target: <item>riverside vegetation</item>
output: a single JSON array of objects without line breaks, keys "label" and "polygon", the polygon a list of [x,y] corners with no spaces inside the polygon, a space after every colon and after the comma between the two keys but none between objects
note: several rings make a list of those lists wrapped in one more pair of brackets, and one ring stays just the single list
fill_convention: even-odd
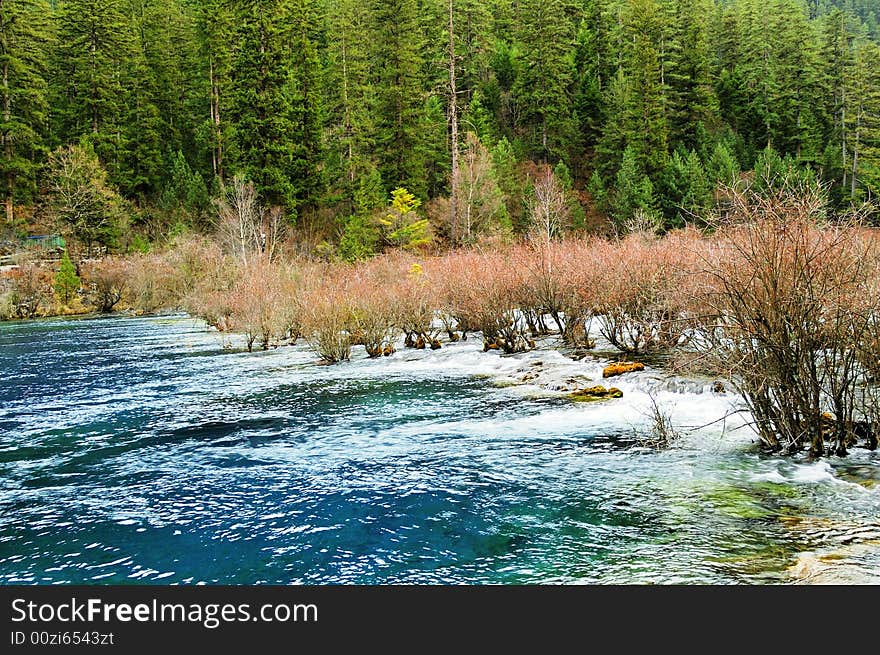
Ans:
[{"label": "riverside vegetation", "polygon": [[[348,361],[353,348],[361,345],[369,357],[391,356],[400,342],[413,349],[439,349],[447,342],[480,337],[485,350],[514,354],[535,348],[537,339],[554,333],[562,346],[582,350],[594,347],[597,333],[629,357],[658,352],[675,352],[678,365],[729,380],[745,400],[763,446],[772,451],[845,454],[858,440],[875,449],[880,340],[880,233],[862,224],[858,215],[830,219],[823,198],[802,187],[765,194],[729,189],[727,210],[716,218],[711,230],[683,229],[661,235],[637,231],[619,239],[547,236],[537,207],[531,233],[521,241],[485,249],[474,248],[432,253],[390,249],[386,254],[355,264],[291,256],[283,245],[281,226],[273,233],[273,213],[257,206],[252,186],[239,182],[229,198],[219,203],[220,226],[214,235],[180,237],[167,251],[101,260],[83,268],[88,302],[103,312],[120,304],[142,312],[180,307],[223,333],[241,333],[247,350],[273,348],[305,339],[326,364]],[[12,298],[31,288],[34,306],[49,290],[32,264],[14,272]],[[620,391],[595,388],[571,395],[576,400],[618,397]],[[76,274],[65,258],[55,277],[57,295]],[[606,368],[608,376],[641,369],[637,361]]]},{"label": "riverside vegetation", "polygon": [[[280,0],[266,3],[162,0],[13,1],[0,6],[4,109],[0,166],[6,212],[0,315],[6,319],[124,309],[143,313],[182,308],[225,334],[242,334],[247,351],[306,340],[325,363],[345,362],[357,346],[370,357],[392,356],[398,346],[431,350],[478,334],[486,350],[510,354],[533,349],[551,333],[568,349],[590,349],[599,334],[630,360],[654,352],[672,353],[677,365],[725,379],[743,395],[762,444],[772,451],[844,454],[856,442],[875,448],[880,325],[875,195],[880,191],[880,62],[876,8],[871,0],[847,4],[738,0],[718,6],[704,0],[401,0],[361,3],[344,0]],[[61,233],[68,246],[58,262],[16,245],[33,234]]]}]

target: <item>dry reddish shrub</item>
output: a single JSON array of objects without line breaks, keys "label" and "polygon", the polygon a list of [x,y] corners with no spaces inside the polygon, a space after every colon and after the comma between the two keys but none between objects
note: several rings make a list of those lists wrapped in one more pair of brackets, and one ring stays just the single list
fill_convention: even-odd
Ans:
[{"label": "dry reddish shrub", "polygon": [[116,257],[108,257],[103,259],[87,263],[82,266],[83,278],[87,283],[89,291],[87,299],[88,303],[94,306],[98,312],[107,313],[113,311],[126,294],[132,273],[132,266],[130,261]]},{"label": "dry reddish shrub", "polygon": [[390,267],[392,272],[387,274],[389,297],[393,304],[393,313],[396,318],[397,325],[404,333],[406,346],[420,349],[429,346],[436,349],[441,345],[437,339],[439,331],[435,326],[435,315],[440,305],[439,280],[436,267],[429,264],[432,260],[428,258],[415,259],[407,256],[391,255],[382,260],[382,265]]},{"label": "dry reddish shrub", "polygon": [[600,250],[597,265],[603,274],[602,283],[597,286],[596,305],[601,334],[616,347],[627,353],[639,353],[672,348],[687,342],[693,326],[690,316],[689,294],[683,292],[683,286],[689,283],[689,267],[685,265],[690,255],[685,248],[691,240],[683,237],[659,239],[645,234],[633,234],[620,241]]},{"label": "dry reddish shrub", "polygon": [[511,250],[480,253],[473,251],[462,251],[449,254],[434,264],[443,270],[443,307],[460,324],[482,332],[486,349],[500,349],[506,352],[520,352],[535,346],[526,335],[527,324],[520,306],[524,294],[521,276],[516,268],[517,262]]},{"label": "dry reddish shrub", "polygon": [[133,307],[142,312],[154,312],[165,309],[171,309],[180,306],[181,299],[176,290],[177,272],[166,256],[155,254],[135,256],[130,261],[129,277],[128,281],[129,295]]},{"label": "dry reddish shrub", "polygon": [[41,308],[45,306],[52,300],[52,273],[31,262],[23,261],[17,267],[5,274],[5,286],[8,290],[4,295],[8,307],[4,312],[8,312],[12,318],[35,318],[40,312]]},{"label": "dry reddish shrub", "polygon": [[824,202],[810,195],[761,197],[737,192],[732,194],[731,216],[736,223],[724,227],[717,237],[719,246],[710,252],[706,268],[712,273],[699,300],[715,319],[695,342],[708,364],[727,373],[750,407],[760,439],[767,447],[797,452],[808,442],[812,456],[823,455],[827,437],[836,441],[836,453],[845,455],[846,445],[854,439],[857,425],[870,417],[870,406],[865,406],[865,391],[875,386],[867,362],[878,353],[870,354],[880,312],[880,297],[876,282],[880,261],[876,239],[867,238],[849,226],[822,224]]},{"label": "dry reddish shrub", "polygon": [[526,299],[523,304],[532,311],[528,314],[536,316],[530,329],[547,332],[543,318],[544,314],[550,315],[565,344],[577,346],[593,346],[589,338],[589,329],[595,311],[597,290],[604,280],[604,273],[598,263],[601,259],[601,250],[608,246],[607,242],[596,239],[584,240],[553,241],[541,247],[531,249],[529,258],[523,257],[525,274],[523,282]]},{"label": "dry reddish shrub", "polygon": [[351,324],[351,312],[339,269],[325,264],[304,267],[301,273],[296,302],[299,308],[302,333],[314,350],[328,363],[335,363],[349,359],[352,345]]},{"label": "dry reddish shrub", "polygon": [[344,282],[348,306],[350,310],[350,328],[353,343],[363,345],[368,356],[372,358],[393,354],[395,340],[402,329],[395,295],[399,264],[383,256],[371,262],[352,269]]},{"label": "dry reddish shrub", "polygon": [[290,270],[285,266],[271,264],[267,258],[253,260],[239,266],[236,276],[236,281],[231,290],[228,303],[231,329],[244,334],[248,351],[252,351],[255,341],[264,350],[283,339],[295,337],[294,314],[295,305],[291,297],[293,286]]}]

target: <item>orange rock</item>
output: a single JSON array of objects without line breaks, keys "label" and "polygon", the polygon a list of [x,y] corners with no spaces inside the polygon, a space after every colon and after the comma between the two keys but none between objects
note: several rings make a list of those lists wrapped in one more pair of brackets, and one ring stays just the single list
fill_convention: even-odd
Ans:
[{"label": "orange rock", "polygon": [[607,378],[616,376],[631,372],[641,371],[645,368],[644,364],[637,362],[619,362],[608,365],[603,371],[603,378]]}]

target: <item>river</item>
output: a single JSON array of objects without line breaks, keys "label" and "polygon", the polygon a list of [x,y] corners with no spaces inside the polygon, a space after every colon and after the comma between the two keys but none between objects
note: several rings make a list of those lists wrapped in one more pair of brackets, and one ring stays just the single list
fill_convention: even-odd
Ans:
[{"label": "river", "polygon": [[[683,380],[656,368],[614,379],[625,397],[597,403],[574,403],[552,388],[569,380],[601,384],[602,359],[593,355],[576,362],[548,346],[515,357],[483,352],[476,338],[434,351],[402,350],[390,358],[369,361],[357,347],[350,363],[320,367],[305,343],[253,354],[224,348],[221,337],[190,317],[72,319],[0,323],[0,582],[10,584],[99,583],[257,584],[262,583],[697,583],[880,582],[880,454],[855,448],[849,458],[815,461],[760,455],[734,395],[711,393],[711,381]],[[683,434],[675,447],[663,451],[645,448],[650,390]]]}]

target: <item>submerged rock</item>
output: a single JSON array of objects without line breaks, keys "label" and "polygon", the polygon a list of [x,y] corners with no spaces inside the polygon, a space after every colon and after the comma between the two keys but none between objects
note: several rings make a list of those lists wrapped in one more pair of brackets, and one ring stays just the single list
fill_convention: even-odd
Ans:
[{"label": "submerged rock", "polygon": [[567,396],[575,402],[586,402],[616,398],[621,398],[623,393],[620,389],[612,387],[608,389],[600,385],[574,391]]},{"label": "submerged rock", "polygon": [[617,362],[605,367],[603,371],[603,378],[607,378],[638,371],[643,371],[645,368],[644,364],[637,362]]}]

